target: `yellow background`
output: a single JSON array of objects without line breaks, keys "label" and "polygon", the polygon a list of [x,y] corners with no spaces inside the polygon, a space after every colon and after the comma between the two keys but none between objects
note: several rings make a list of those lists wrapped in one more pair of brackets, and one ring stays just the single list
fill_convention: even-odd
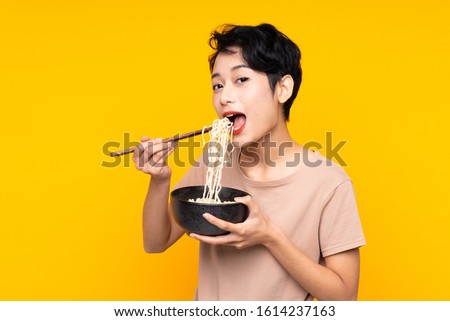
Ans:
[{"label": "yellow background", "polygon": [[[185,236],[164,254],[144,254],[141,237],[141,210],[149,178],[126,164],[128,157],[115,169],[101,165],[112,160],[103,154],[102,146],[109,141],[123,142],[125,132],[135,141],[142,136],[163,137],[200,128],[214,120],[207,57],[210,52],[207,42],[210,31],[221,23],[249,24],[272,23],[300,45],[303,55],[304,82],[292,111],[290,126],[294,137],[301,143],[316,141],[324,144],[326,131],[333,131],[333,141],[348,140],[341,154],[349,166],[345,168],[354,181],[360,213],[368,244],[363,248],[359,299],[365,300],[450,300],[450,262],[448,257],[450,221],[449,190],[449,146],[450,5],[444,0],[410,1],[235,1],[215,2],[78,0],[19,1],[11,0],[0,3],[0,106],[1,110],[0,203],[0,300],[192,300],[197,280],[197,242]],[[180,178],[187,168],[174,167],[174,181]]]}]

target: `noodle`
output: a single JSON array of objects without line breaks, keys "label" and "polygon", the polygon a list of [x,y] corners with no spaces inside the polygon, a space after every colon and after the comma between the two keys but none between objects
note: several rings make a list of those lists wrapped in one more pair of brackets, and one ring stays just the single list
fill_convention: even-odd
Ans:
[{"label": "noodle", "polygon": [[[206,175],[206,181],[202,198],[197,198],[194,202],[205,203],[222,203],[219,197],[219,193],[221,189],[221,183],[222,171],[224,164],[228,161],[226,152],[228,145],[232,140],[233,124],[228,118],[224,117],[224,118],[215,120],[212,125],[212,128],[210,132],[210,141],[208,147],[208,169]],[[203,134],[203,145],[205,143]],[[226,202],[230,204],[234,202]],[[193,199],[188,201],[194,201]]]}]

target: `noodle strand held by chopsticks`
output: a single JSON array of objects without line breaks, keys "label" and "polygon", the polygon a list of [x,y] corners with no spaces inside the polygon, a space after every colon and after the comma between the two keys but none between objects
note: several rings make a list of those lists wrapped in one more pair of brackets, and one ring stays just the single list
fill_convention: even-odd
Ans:
[{"label": "noodle strand held by chopsticks", "polygon": [[206,175],[206,180],[203,194],[203,198],[194,200],[197,202],[206,203],[221,203],[219,196],[219,193],[221,189],[221,182],[222,172],[224,165],[227,161],[227,150],[228,144],[232,141],[233,123],[227,118],[225,117],[221,119],[217,119],[213,122],[211,131],[210,132],[210,141],[208,144],[208,167]]}]

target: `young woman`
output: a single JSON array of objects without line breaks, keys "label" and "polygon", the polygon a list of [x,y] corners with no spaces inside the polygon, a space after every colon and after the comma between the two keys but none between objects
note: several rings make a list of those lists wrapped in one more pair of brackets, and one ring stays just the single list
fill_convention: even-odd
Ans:
[{"label": "young woman", "polygon": [[[293,42],[272,25],[264,24],[257,26],[223,26],[212,34],[210,45],[215,51],[210,60],[214,108],[220,118],[232,115],[234,126],[233,151],[230,165],[223,168],[222,185],[243,190],[253,196],[235,199],[247,205],[250,213],[246,221],[239,224],[228,223],[205,213],[205,219],[230,233],[226,235],[211,237],[194,234],[189,235],[200,241],[199,281],[196,296],[197,300],[309,300],[315,298],[319,300],[356,300],[359,278],[359,247],[365,244],[351,181],[342,168],[315,151],[305,149],[291,138],[286,124],[290,109],[299,89],[302,76],[300,65],[300,50]],[[163,152],[161,141],[143,138],[139,152],[135,153],[134,160],[138,169],[152,176],[145,203],[143,218],[144,245],[147,252],[162,252],[174,243],[185,232],[174,222],[168,202],[171,171],[163,162],[176,146]],[[192,167],[174,188],[204,184],[207,165],[200,162],[200,166]]]}]

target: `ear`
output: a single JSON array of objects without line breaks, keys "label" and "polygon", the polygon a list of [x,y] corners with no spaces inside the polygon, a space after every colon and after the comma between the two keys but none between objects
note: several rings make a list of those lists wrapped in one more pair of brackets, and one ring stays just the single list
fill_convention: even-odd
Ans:
[{"label": "ear", "polygon": [[292,96],[293,91],[294,83],[293,79],[291,75],[284,75],[278,84],[278,101],[283,104],[284,103]]}]

